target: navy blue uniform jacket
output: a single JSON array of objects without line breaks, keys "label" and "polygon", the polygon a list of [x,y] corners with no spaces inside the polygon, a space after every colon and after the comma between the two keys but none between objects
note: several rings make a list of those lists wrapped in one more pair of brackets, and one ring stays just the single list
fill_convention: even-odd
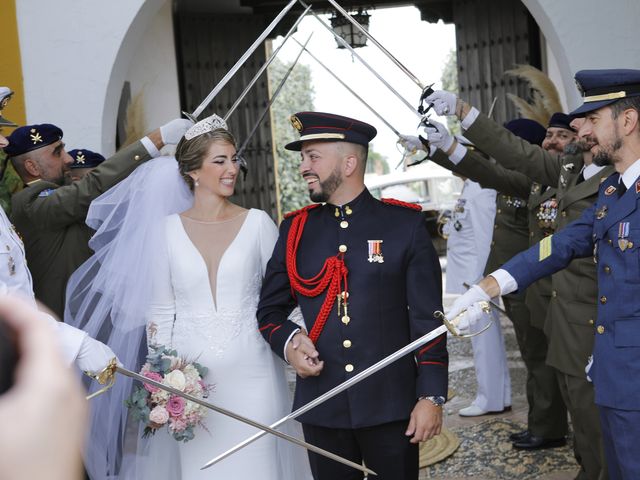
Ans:
[{"label": "navy blue uniform jacket", "polygon": [[[297,253],[298,273],[306,279],[319,273],[326,259],[337,254],[340,245],[346,246],[345,261],[348,271],[348,312],[351,320],[346,326],[341,321],[336,302],[316,345],[325,367],[318,377],[297,378],[294,405],[294,409],[305,404],[419,337],[440,326],[442,322],[434,317],[434,312],[442,309],[442,279],[438,258],[430,239],[422,213],[400,206],[389,205],[377,200],[365,189],[355,200],[341,207],[327,204],[310,210]],[[297,419],[304,423],[332,428],[359,428],[408,419],[418,397],[428,395],[447,396],[448,357],[446,347],[446,335],[442,335],[412,355],[406,356]],[[280,234],[267,268],[257,315],[262,334],[277,354],[283,357],[285,343],[297,325],[286,318],[296,305],[300,305],[309,332],[312,328],[326,294],[311,298],[292,294],[286,264],[286,242],[291,222],[289,217],[280,225]],[[368,240],[382,240],[383,263],[368,261]]]},{"label": "navy blue uniform jacket", "polygon": [[597,201],[592,207],[584,211],[579,219],[569,224],[566,228],[518,255],[503,266],[516,280],[519,288],[525,288],[536,279],[550,274],[567,266],[572,258],[593,256],[597,264],[598,286],[598,313],[595,327],[594,360],[590,373],[595,389],[595,400],[598,405],[625,410],[640,410],[640,302],[640,210],[637,205],[640,198],[640,181],[636,182],[624,195],[618,196],[620,174],[615,173],[601,184]]}]

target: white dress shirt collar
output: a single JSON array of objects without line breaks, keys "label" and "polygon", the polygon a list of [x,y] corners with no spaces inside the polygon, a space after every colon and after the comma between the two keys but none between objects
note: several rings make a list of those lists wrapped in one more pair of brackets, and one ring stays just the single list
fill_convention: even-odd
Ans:
[{"label": "white dress shirt collar", "polygon": [[633,186],[635,181],[640,177],[640,159],[637,160],[630,166],[627,169],[620,177],[627,189],[629,189]]}]

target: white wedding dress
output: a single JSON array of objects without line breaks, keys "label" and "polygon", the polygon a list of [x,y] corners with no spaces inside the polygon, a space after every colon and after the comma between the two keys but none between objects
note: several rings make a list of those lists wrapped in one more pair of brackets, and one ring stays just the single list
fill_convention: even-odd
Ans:
[{"label": "white wedding dress", "polygon": [[[147,322],[156,329],[149,341],[176,349],[178,354],[208,367],[209,371],[203,381],[215,385],[207,401],[267,425],[290,413],[291,401],[282,360],[274,355],[258,330],[256,312],[264,272],[277,238],[277,228],[266,212],[252,209],[247,212],[237,233],[216,262],[218,272],[210,272],[204,256],[189,235],[181,217],[177,213],[166,218],[167,255],[157,260],[152,300]],[[172,469],[181,472],[181,480],[215,479],[228,480],[294,480],[311,478],[306,451],[269,434],[206,470],[199,470],[206,462],[257,432],[255,428],[211,411],[205,421],[207,430],[197,427],[193,441],[178,443],[180,467]],[[164,429],[156,433],[152,442],[165,442],[169,434]],[[283,430],[291,434],[297,429],[297,437],[301,437],[299,426],[293,422]]]}]

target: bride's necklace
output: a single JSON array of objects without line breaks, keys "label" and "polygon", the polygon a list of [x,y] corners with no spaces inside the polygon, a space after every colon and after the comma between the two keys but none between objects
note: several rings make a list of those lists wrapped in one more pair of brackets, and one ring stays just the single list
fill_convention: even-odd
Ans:
[{"label": "bride's necklace", "polygon": [[180,215],[181,217],[186,219],[192,222],[202,224],[221,224],[230,222],[235,220],[243,216],[248,212],[244,211],[235,216],[225,220],[207,221],[198,220],[183,214]]}]

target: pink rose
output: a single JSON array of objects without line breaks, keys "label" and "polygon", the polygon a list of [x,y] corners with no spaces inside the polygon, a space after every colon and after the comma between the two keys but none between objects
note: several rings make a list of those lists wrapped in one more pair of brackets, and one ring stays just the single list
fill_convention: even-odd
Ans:
[{"label": "pink rose", "polygon": [[186,401],[182,398],[177,396],[171,396],[167,403],[166,408],[169,414],[173,417],[177,417],[181,416],[184,411]]},{"label": "pink rose", "polygon": [[155,424],[160,425],[164,425],[169,419],[169,414],[165,408],[161,406],[157,406],[149,413],[149,420]]},{"label": "pink rose", "polygon": [[[142,374],[148,378],[157,382],[162,382],[163,378],[159,373],[153,372],[146,372]],[[144,388],[151,393],[156,393],[159,389],[159,388],[149,384],[144,383]]]}]

